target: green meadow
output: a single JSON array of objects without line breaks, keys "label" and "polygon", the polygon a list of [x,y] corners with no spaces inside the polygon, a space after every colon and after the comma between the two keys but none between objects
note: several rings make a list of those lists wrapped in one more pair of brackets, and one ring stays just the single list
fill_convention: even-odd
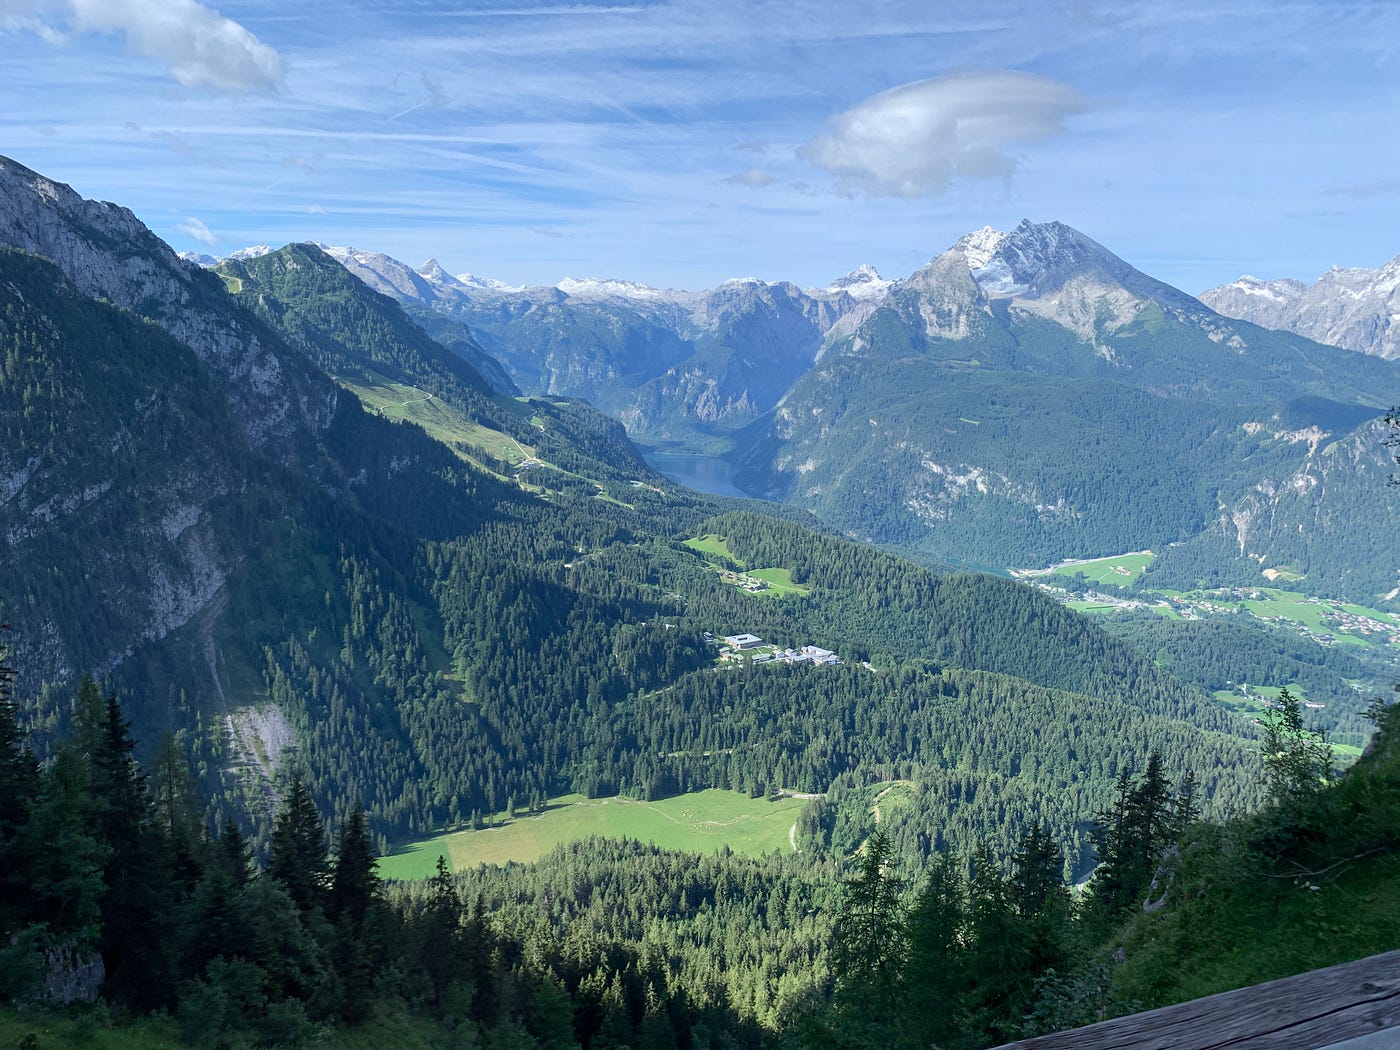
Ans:
[{"label": "green meadow", "polygon": [[795,583],[792,578],[790,570],[783,568],[751,569],[745,575],[765,581],[769,586],[767,590],[759,593],[763,595],[783,596],[788,595],[805,595],[810,593],[811,588],[806,585]]},{"label": "green meadow", "polygon": [[701,554],[708,554],[733,563],[737,565],[742,565],[729,549],[726,538],[713,534],[708,534],[700,537],[688,539],[683,544]]},{"label": "green meadow", "polygon": [[[702,536],[686,540],[684,545],[704,556],[717,560],[724,565],[731,566],[744,575],[768,583],[768,588],[755,593],[761,597],[779,597],[810,594],[810,586],[794,582],[790,570],[782,567],[747,569],[742,561],[737,558],[730,549],[724,537],[712,534]],[[742,582],[729,579],[735,586],[740,586]]]},{"label": "green meadow", "polygon": [[1156,558],[1155,554],[1147,552],[1111,556],[1103,558],[1060,565],[1051,570],[1053,574],[1073,577],[1081,573],[1090,581],[1096,583],[1110,583],[1120,586],[1130,586]]},{"label": "green meadow", "polygon": [[543,813],[495,821],[493,827],[449,833],[408,845],[379,861],[379,872],[384,878],[403,879],[427,878],[433,874],[439,855],[446,856],[453,871],[486,864],[535,861],[559,845],[589,837],[630,838],[666,848],[694,852],[712,852],[726,848],[750,856],[792,851],[791,831],[806,801],[790,797],[771,800],[719,789],[710,789],[651,802],[619,797],[590,800],[574,794],[553,799]]},{"label": "green meadow", "polygon": [[414,422],[439,441],[459,451],[479,450],[508,463],[517,464],[534,455],[533,450],[522,446],[508,435],[482,426],[468,419],[457,409],[417,387],[392,381],[367,368],[356,374],[336,376],[337,381],[355,394],[363,404],[389,420]]}]

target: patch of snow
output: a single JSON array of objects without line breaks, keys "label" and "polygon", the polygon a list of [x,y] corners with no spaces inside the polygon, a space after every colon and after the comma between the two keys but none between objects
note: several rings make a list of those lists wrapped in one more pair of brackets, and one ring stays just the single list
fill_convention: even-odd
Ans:
[{"label": "patch of snow", "polygon": [[[862,264],[848,274],[834,281],[824,290],[825,294],[835,295],[843,292],[858,301],[865,302],[883,297],[895,282],[890,280],[883,279],[875,268],[869,264]],[[818,295],[823,294],[821,290],[811,289],[808,294]]]},{"label": "patch of snow", "polygon": [[660,289],[634,282],[616,279],[582,279],[567,277],[556,284],[559,290],[572,297],[585,299],[616,298],[645,301],[677,301],[691,297],[693,293],[674,289]]},{"label": "patch of snow", "polygon": [[969,268],[975,271],[986,267],[1007,237],[1005,232],[999,231],[990,226],[985,226],[967,234],[956,242],[950,250],[961,252],[966,257]]}]

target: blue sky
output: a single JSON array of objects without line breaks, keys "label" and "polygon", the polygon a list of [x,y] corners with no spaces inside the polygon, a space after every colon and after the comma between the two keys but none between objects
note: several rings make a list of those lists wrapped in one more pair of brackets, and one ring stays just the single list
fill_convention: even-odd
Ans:
[{"label": "blue sky", "polygon": [[0,151],[91,196],[123,203],[175,247],[222,254],[247,244],[315,240],[384,251],[416,266],[434,255],[448,268],[528,284],[591,275],[698,289],[737,275],[820,285],[866,261],[889,277],[905,276],[972,228],[1057,219],[1075,226],[1145,271],[1194,293],[1243,273],[1311,279],[1331,265],[1376,266],[1400,252],[1400,3],[1190,3],[824,2],[569,3],[508,0],[450,4],[432,0],[226,0],[0,0]]}]

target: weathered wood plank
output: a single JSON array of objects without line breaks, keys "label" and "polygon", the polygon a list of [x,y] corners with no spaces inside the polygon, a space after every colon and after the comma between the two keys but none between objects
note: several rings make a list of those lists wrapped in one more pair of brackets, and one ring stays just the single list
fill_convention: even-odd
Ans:
[{"label": "weathered wood plank", "polygon": [[[1373,957],[1064,1032],[1060,1032],[1004,1045],[996,1050],[1316,1050],[1341,1041],[1400,1027],[1400,950]],[[1397,1029],[1395,1045],[1400,1048],[1400,1033]]]}]

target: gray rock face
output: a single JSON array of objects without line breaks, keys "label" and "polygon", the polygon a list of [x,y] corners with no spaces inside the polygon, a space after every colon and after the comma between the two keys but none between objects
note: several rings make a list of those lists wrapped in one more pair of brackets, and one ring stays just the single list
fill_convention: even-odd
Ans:
[{"label": "gray rock face", "polygon": [[[103,345],[74,333],[69,319],[32,322],[51,329],[53,365],[74,388],[52,407],[55,429],[37,429],[23,447],[0,451],[0,534],[15,580],[6,579],[9,592],[55,556],[55,537],[76,546],[94,616],[108,616],[116,626],[91,644],[76,644],[65,622],[71,611],[39,605],[23,645],[26,676],[61,683],[81,671],[110,672],[144,643],[162,640],[212,606],[243,553],[222,524],[223,509],[269,461],[283,464],[327,487],[344,487],[321,445],[339,405],[339,389],[231,299],[219,277],[179,258],[126,208],[84,199],[71,189],[0,156],[0,246],[50,260],[63,275],[52,283],[61,310],[73,309],[84,298],[104,300],[160,327],[175,340],[154,351],[161,364],[114,360],[105,379],[93,378],[90,346]],[[18,278],[0,281],[0,297],[22,311],[34,309]],[[194,432],[219,434],[218,442],[184,441]]]},{"label": "gray rock face", "polygon": [[1246,275],[1236,281],[1210,289],[1200,296],[1201,301],[1220,313],[1274,329],[1291,331],[1317,341],[1390,359],[1400,358],[1400,256],[1378,269],[1332,268],[1310,286],[1296,279],[1262,280]]},{"label": "gray rock face", "polygon": [[304,362],[272,345],[259,325],[224,296],[217,277],[181,259],[128,210],[109,203],[85,200],[66,185],[54,182],[9,159],[0,157],[0,244],[52,260],[86,296],[105,299],[157,323],[186,345],[225,383],[235,403],[237,417],[253,447],[283,462],[302,458],[304,434],[328,427],[337,403],[336,387],[320,380]]},{"label": "gray rock face", "polygon": [[465,323],[486,350],[503,364],[516,384],[527,392],[586,398],[621,419],[631,432],[657,439],[685,438],[688,426],[719,432],[740,427],[771,408],[816,359],[828,332],[847,314],[868,311],[890,287],[871,267],[862,267],[825,290],[802,290],[787,282],[768,283],[751,278],[727,281],[713,289],[699,292],[660,289],[620,280],[564,279],[556,287],[518,288],[466,275],[453,278],[432,260],[417,271],[382,254],[345,249],[326,250],[377,291],[432,309]]}]

